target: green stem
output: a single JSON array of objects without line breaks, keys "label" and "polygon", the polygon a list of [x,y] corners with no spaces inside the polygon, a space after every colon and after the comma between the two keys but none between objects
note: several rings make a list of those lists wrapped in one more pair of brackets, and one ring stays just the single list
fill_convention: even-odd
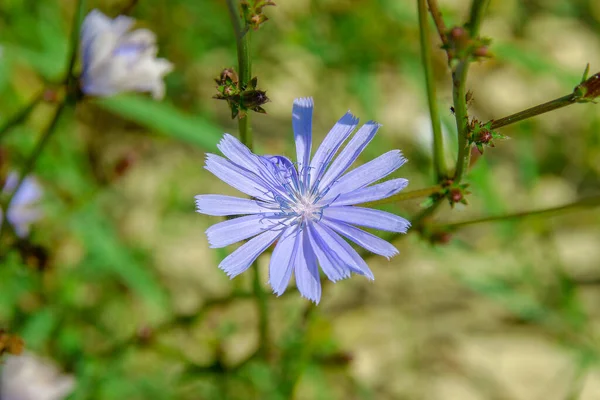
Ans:
[{"label": "green stem", "polygon": [[26,106],[13,116],[6,121],[0,128],[0,140],[14,127],[22,123],[29,115],[38,104],[42,101],[43,97],[44,91],[42,91],[33,98]]},{"label": "green stem", "polygon": [[404,192],[399,193],[390,197],[380,200],[365,203],[361,204],[361,207],[371,207],[379,205],[399,202],[417,198],[427,197],[437,193],[441,190],[441,186],[435,185],[427,188]]},{"label": "green stem", "polygon": [[554,215],[566,212],[574,211],[578,209],[589,208],[600,206],[600,195],[584,199],[568,204],[561,206],[538,210],[520,212],[506,215],[485,217],[446,225],[446,228],[453,230],[470,225],[489,222],[496,222],[514,219],[518,219],[536,216],[547,216]]},{"label": "green stem", "polygon": [[[250,43],[250,34],[248,26],[242,26],[242,22],[239,15],[239,8],[236,0],[227,0],[228,7],[235,34],[238,60],[238,74],[240,87],[245,88],[251,80],[251,58],[249,53]],[[244,116],[239,118],[239,125],[240,141],[252,150],[253,146],[252,134],[250,124],[249,113]]]},{"label": "green stem", "polygon": [[468,72],[469,60],[462,60],[458,65],[452,75],[453,85],[453,101],[458,137],[458,155],[455,172],[454,179],[457,183],[461,181],[470,161],[470,145],[467,138],[468,132],[468,119],[466,99],[466,79]]},{"label": "green stem", "polygon": [[66,101],[62,101],[58,106],[50,123],[44,132],[41,138],[36,145],[33,151],[28,158],[19,173],[17,183],[14,190],[10,194],[7,199],[2,205],[2,210],[7,210],[17,192],[18,192],[24,180],[30,172],[32,172],[38,159],[53,133],[66,106]]},{"label": "green stem", "polygon": [[511,124],[545,113],[570,105],[577,103],[577,96],[573,93],[548,102],[511,115],[500,119],[491,121],[491,129],[496,129]]},{"label": "green stem", "polygon": [[[453,73],[453,98],[456,121],[458,136],[458,155],[454,178],[455,182],[460,182],[463,178],[467,170],[470,163],[471,151],[471,145],[468,140],[468,121],[466,93],[466,82],[470,61],[468,57],[461,60]],[[489,0],[473,0],[471,7],[470,17],[465,26],[469,32],[471,38],[477,38],[483,17],[488,5]]]},{"label": "green stem", "polygon": [[429,35],[429,28],[427,16],[427,8],[425,0],[417,0],[419,15],[420,40],[422,60],[424,69],[431,123],[432,123],[433,139],[433,157],[435,176],[435,181],[440,182],[447,177],[447,168],[445,162],[445,157],[441,125],[436,97],[436,91],[435,80],[433,74],[433,65],[431,51],[431,43]]},{"label": "green stem", "polygon": [[[63,112],[67,106],[74,106],[77,100],[72,94],[68,92],[64,100],[59,104],[51,121],[35,148],[26,161],[19,174],[17,183],[15,188],[2,205],[2,209],[8,210],[8,207],[19,190],[24,180],[34,168],[42,152],[53,134]],[[64,79],[64,83],[68,86],[74,78],[73,71],[78,52],[80,33],[80,27],[83,20],[86,0],[79,0],[77,6],[74,16],[71,37],[70,47],[71,51],[68,62],[68,67]],[[0,229],[0,235],[4,232]]]},{"label": "green stem", "polygon": [[[250,36],[248,26],[242,26],[242,21],[239,15],[239,3],[235,0],[227,0],[227,3],[236,38],[236,42],[238,61],[238,74],[240,87],[245,88],[250,81],[251,73],[251,59],[249,50],[250,46]],[[264,357],[268,357],[269,334],[268,329],[268,301],[265,293],[261,286],[262,282],[260,269],[257,262],[254,263],[252,268],[254,272],[253,281],[253,289],[257,304],[259,315],[259,345],[258,354]],[[253,142],[249,113],[238,119],[238,124],[240,140],[243,143],[251,150],[253,149]]]},{"label": "green stem", "polygon": [[448,39],[446,35],[447,29],[443,20],[437,4],[437,0],[427,0],[428,6],[436,27],[441,40],[444,47],[448,47]]},{"label": "green stem", "polygon": [[69,83],[69,82],[73,77],[73,72],[78,52],[81,25],[83,20],[86,8],[86,0],[79,0],[73,18],[72,28],[70,42],[71,45],[70,50],[70,55],[68,63],[67,72],[65,78],[65,83]]},{"label": "green stem", "polygon": [[487,9],[490,0],[473,0],[470,12],[470,16],[469,20],[465,26],[469,31],[472,38],[478,37],[481,22],[484,14]]}]

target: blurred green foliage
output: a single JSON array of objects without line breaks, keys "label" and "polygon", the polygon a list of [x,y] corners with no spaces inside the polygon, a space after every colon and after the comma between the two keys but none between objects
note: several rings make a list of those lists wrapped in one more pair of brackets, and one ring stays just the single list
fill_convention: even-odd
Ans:
[{"label": "blurred green foliage", "polygon": [[[193,194],[232,191],[202,169],[204,151],[214,152],[221,133],[237,131],[224,102],[213,101],[214,79],[223,68],[236,65],[235,44],[225,2],[216,0],[90,0],[88,5],[114,17],[124,10],[158,35],[160,55],[175,63],[175,71],[167,77],[167,98],[160,103],[138,94],[82,101],[72,113],[64,115],[35,172],[44,185],[44,219],[35,225],[31,238],[2,258],[0,269],[0,327],[23,336],[28,350],[51,357],[78,380],[70,399],[398,399],[596,399],[599,382],[597,329],[600,274],[600,214],[596,210],[468,227],[456,233],[449,244],[433,246],[413,234],[395,243],[402,253],[390,262],[369,258],[377,279],[372,284],[356,278],[326,287],[322,303],[316,309],[301,298],[293,286],[281,297],[269,296],[270,358],[258,355],[257,313],[247,275],[230,282],[216,267],[228,250],[209,250],[203,231],[217,219],[194,214]],[[315,97],[315,141],[320,141],[329,128],[349,108],[364,120],[375,119],[385,126],[360,159],[364,162],[392,148],[401,148],[410,161],[398,174],[411,180],[410,190],[432,185],[429,133],[417,120],[427,115],[415,3],[402,1],[282,0],[265,10],[270,20],[252,35],[253,71],[272,100],[265,107],[269,115],[252,115],[256,147],[266,153],[292,153],[290,111],[293,97]],[[600,70],[600,6],[593,0],[492,1],[481,34],[491,37],[495,59],[473,65],[468,85],[475,97],[469,112],[483,121],[501,117],[571,92],[587,63]],[[452,210],[445,206],[431,223],[435,226],[474,217],[562,205],[600,190],[600,117],[594,104],[573,106],[501,129],[510,139],[485,152],[469,174],[470,206]],[[0,5],[0,126],[47,88],[53,88],[65,74],[75,0],[4,0]],[[51,117],[55,104],[45,102],[0,141],[2,177],[22,165]],[[432,33],[440,109],[444,124],[453,136],[450,77],[436,37]],[[448,27],[465,20],[470,2],[438,0]],[[385,207],[410,217],[420,211],[420,200]]]}]

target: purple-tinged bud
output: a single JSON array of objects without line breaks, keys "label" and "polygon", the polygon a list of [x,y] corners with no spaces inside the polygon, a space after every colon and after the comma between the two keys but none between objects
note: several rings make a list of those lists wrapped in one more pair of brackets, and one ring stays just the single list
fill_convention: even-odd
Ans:
[{"label": "purple-tinged bud", "polygon": [[452,203],[456,203],[460,202],[463,198],[463,194],[461,190],[455,188],[450,190],[449,197]]}]

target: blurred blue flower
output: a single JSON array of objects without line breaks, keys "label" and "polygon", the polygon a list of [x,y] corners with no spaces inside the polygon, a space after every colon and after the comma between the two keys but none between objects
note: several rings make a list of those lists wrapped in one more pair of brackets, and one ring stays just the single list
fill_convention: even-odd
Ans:
[{"label": "blurred blue flower", "polygon": [[165,88],[163,77],[173,69],[173,65],[165,59],[156,58],[157,51],[155,34],[146,29],[140,29],[128,32],[136,20],[125,16],[119,16],[114,19],[110,19],[98,10],[93,10],[88,14],[83,22],[81,32],[82,74],[82,90],[86,95],[108,96],[127,91],[151,92],[154,98],[159,99],[164,96]]},{"label": "blurred blue flower", "polygon": [[[29,235],[30,225],[42,217],[42,211],[34,206],[37,201],[41,198],[43,192],[37,181],[31,177],[26,177],[11,201],[8,207],[7,217],[8,221],[14,228],[17,235],[22,238]],[[13,172],[8,177],[2,190],[3,195],[14,191],[18,182],[18,175]],[[0,226],[2,225],[3,219],[3,210],[0,208]]]},{"label": "blurred blue flower", "polygon": [[357,204],[383,199],[396,194],[406,186],[409,181],[400,178],[374,184],[400,167],[406,161],[399,150],[393,150],[343,175],[375,135],[381,125],[371,121],[361,127],[334,160],[334,156],[358,125],[358,119],[348,112],[336,123],[311,159],[313,100],[309,98],[296,99],[293,106],[293,126],[297,155],[297,163],[283,156],[257,156],[233,136],[226,134],[217,147],[228,159],[208,153],[205,168],[221,180],[253,198],[246,199],[222,195],[196,195],[197,212],[215,216],[248,215],[218,223],[210,227],[206,232],[211,248],[219,248],[253,237],[225,258],[219,265],[231,278],[245,271],[261,253],[278,239],[270,261],[269,284],[278,296],[284,292],[293,272],[300,293],[317,304],[322,294],[317,264],[329,279],[334,282],[348,277],[354,272],[373,280],[374,276],[364,260],[341,236],[344,236],[365,249],[388,258],[398,253],[394,245],[353,225],[394,232],[405,233],[411,224],[405,219],[388,212],[353,206]]}]

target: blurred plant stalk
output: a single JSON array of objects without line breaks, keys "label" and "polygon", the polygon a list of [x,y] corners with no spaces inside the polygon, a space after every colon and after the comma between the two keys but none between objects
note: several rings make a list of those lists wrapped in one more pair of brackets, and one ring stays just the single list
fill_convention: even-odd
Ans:
[{"label": "blurred plant stalk", "polygon": [[435,181],[438,183],[447,178],[447,167],[445,163],[445,156],[442,131],[441,128],[441,121],[439,117],[439,113],[436,96],[436,92],[435,79],[433,75],[433,65],[431,51],[431,42],[429,34],[429,25],[428,25],[426,0],[417,0],[418,5],[420,40],[422,62],[424,69],[425,79],[433,136],[433,157],[435,177]]},{"label": "blurred plant stalk", "polygon": [[549,216],[558,215],[563,213],[576,211],[581,209],[592,208],[600,206],[600,195],[594,196],[578,200],[572,203],[560,206],[543,209],[527,211],[504,215],[484,217],[445,225],[445,229],[454,230],[467,226],[477,224],[491,222],[499,222],[514,219],[519,219],[538,216]]},{"label": "blurred plant stalk", "polygon": [[[240,12],[246,13],[247,9],[241,7],[237,0],[227,0],[227,4],[235,35],[237,51],[239,84],[243,87],[247,86],[251,79],[251,58],[249,49],[250,45],[250,31],[247,21],[246,14],[240,19]],[[262,281],[260,268],[256,260],[252,267],[254,275],[253,278],[253,290],[257,304],[259,316],[259,346],[257,354],[265,358],[269,357],[268,346],[270,342],[269,337],[268,307],[266,295],[261,286]],[[238,125],[240,141],[248,147],[252,152],[253,146],[253,142],[249,112],[238,118]]]},{"label": "blurred plant stalk", "polygon": [[[19,172],[17,183],[14,190],[10,194],[1,204],[2,209],[7,210],[14,197],[19,190],[25,179],[35,168],[37,161],[54,133],[64,111],[68,108],[74,108],[77,101],[77,96],[78,80],[73,73],[78,53],[80,28],[84,17],[84,12],[86,5],[86,0],[78,0],[76,9],[74,14],[71,34],[70,39],[70,53],[65,76],[61,85],[67,88],[67,93],[59,103],[49,124]],[[13,118],[14,124],[22,122],[44,97],[45,89],[39,100],[37,98],[20,113]],[[7,228],[12,229],[9,223],[5,223],[0,231],[0,238]],[[0,139],[3,132],[5,131],[0,131]]]}]

